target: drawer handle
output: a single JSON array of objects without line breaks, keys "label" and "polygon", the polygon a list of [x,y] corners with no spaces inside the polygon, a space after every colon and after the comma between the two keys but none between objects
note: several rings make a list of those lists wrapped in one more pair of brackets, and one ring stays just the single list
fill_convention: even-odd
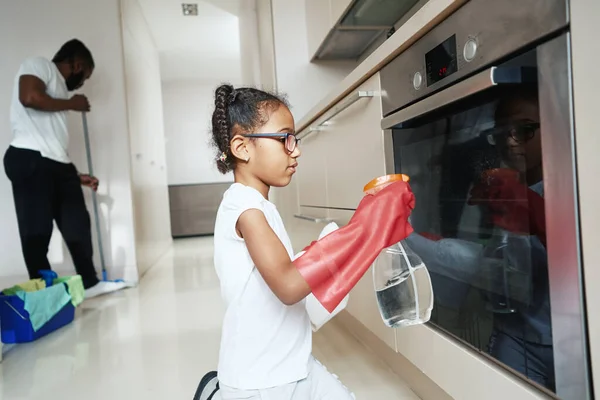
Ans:
[{"label": "drawer handle", "polygon": [[375,96],[375,91],[362,91],[360,90],[355,92],[337,105],[333,107],[333,112],[322,122],[318,125],[309,127],[306,132],[301,138],[305,138],[314,132],[324,131],[324,125],[328,122],[333,118],[356,102],[361,99],[366,98],[370,98]]},{"label": "drawer handle", "polygon": [[327,223],[334,222],[334,220],[329,218],[325,218],[308,216],[300,214],[295,214],[294,217],[300,219],[310,221],[316,223]]}]

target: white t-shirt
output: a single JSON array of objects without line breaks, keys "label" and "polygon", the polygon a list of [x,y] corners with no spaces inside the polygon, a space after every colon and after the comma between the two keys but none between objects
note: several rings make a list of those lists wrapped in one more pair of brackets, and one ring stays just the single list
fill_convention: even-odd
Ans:
[{"label": "white t-shirt", "polygon": [[221,286],[221,291],[227,307],[223,323],[218,372],[220,382],[229,387],[246,390],[271,388],[307,378],[312,346],[312,332],[304,300],[292,306],[285,306],[273,293],[256,268],[244,241],[236,232],[236,225],[240,215],[247,210],[256,209],[263,212],[269,224],[281,241],[292,258],[293,254],[291,243],[275,205],[268,201],[254,189],[235,182],[225,193],[217,214],[214,236],[214,262]]},{"label": "white t-shirt", "polygon": [[15,79],[10,114],[11,126],[14,137],[11,146],[40,152],[43,157],[62,163],[70,163],[67,150],[68,146],[67,112],[46,112],[24,107],[19,100],[19,78],[23,75],[32,75],[43,81],[46,86],[46,93],[51,97],[57,99],[69,99],[69,94],[65,80],[54,63],[42,57],[27,58],[22,64]]}]

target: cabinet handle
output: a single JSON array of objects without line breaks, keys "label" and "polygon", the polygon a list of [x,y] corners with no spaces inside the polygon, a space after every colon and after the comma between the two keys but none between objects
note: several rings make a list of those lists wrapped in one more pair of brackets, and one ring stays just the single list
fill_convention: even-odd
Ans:
[{"label": "cabinet handle", "polygon": [[300,214],[295,214],[294,217],[300,219],[310,221],[316,223],[327,223],[334,222],[334,220],[329,218],[324,218],[308,216]]},{"label": "cabinet handle", "polygon": [[332,108],[332,114],[328,115],[326,119],[318,125],[309,127],[306,131],[307,132],[300,137],[303,139],[315,132],[324,130],[324,125],[328,122],[333,118],[356,102],[361,99],[366,98],[370,98],[375,96],[375,91],[362,91],[360,90],[355,92]]},{"label": "cabinet handle", "polygon": [[316,132],[323,131],[324,129],[325,128],[321,125],[317,125],[315,126],[311,126],[305,131],[303,135],[298,138],[303,139],[305,139],[312,134]]}]

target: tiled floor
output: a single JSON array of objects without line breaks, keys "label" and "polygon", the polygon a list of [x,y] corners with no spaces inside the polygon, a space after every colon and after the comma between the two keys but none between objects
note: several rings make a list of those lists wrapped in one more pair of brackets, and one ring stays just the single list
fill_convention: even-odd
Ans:
[{"label": "tiled floor", "polygon": [[[220,334],[220,325],[224,309],[220,299],[218,283],[212,264],[212,239],[190,239],[176,242],[173,248],[145,277],[138,288],[85,302],[80,308],[74,323],[32,344],[16,346],[5,351],[4,359],[0,366],[0,400],[43,400],[54,399],[69,400],[142,399],[147,400],[192,399],[199,380],[204,373],[216,367]],[[349,334],[332,322],[315,335],[314,354],[354,392],[358,399],[418,399],[400,379]]]}]

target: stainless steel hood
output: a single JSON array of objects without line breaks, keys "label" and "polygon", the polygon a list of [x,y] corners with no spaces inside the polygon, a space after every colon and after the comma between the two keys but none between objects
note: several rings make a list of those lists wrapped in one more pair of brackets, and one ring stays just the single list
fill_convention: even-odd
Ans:
[{"label": "stainless steel hood", "polygon": [[382,35],[389,31],[394,25],[411,11],[420,0],[353,0],[343,15],[329,33],[315,55],[314,60],[356,60]]}]

